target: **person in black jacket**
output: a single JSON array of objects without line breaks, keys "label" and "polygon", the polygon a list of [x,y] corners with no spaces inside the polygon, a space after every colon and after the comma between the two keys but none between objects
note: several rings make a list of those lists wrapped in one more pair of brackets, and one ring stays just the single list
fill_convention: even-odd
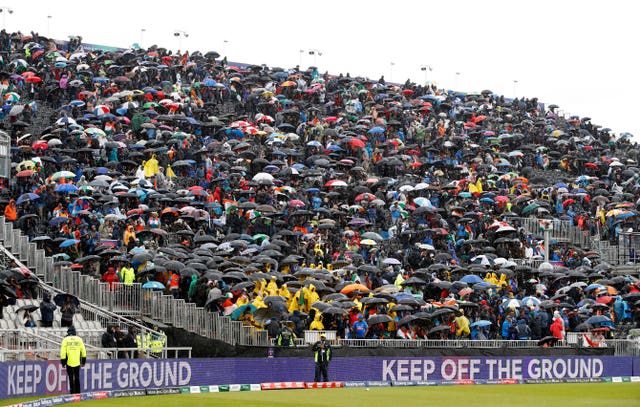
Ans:
[{"label": "person in black jacket", "polygon": [[116,348],[117,346],[117,342],[114,333],[114,327],[112,326],[108,326],[105,333],[103,333],[101,340],[102,347],[105,348]]},{"label": "person in black jacket", "polygon": [[[122,342],[124,347],[129,348],[137,348],[138,346],[136,337],[137,331],[135,327],[130,327],[124,337]],[[131,358],[138,358],[138,350],[129,350],[125,353]]]},{"label": "person in black jacket", "polygon": [[49,292],[45,292],[43,296],[43,300],[40,304],[41,324],[42,327],[52,327],[53,322],[54,318],[54,313],[57,307],[51,300],[51,295]]}]

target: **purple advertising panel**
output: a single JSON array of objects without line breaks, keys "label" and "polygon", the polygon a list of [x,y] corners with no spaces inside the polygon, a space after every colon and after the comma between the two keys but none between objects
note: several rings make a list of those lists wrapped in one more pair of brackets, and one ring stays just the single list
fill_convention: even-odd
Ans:
[{"label": "purple advertising panel", "polygon": [[[384,381],[395,382],[426,381],[443,382],[473,380],[490,382],[509,379],[528,380],[559,380],[627,376],[640,375],[640,358],[605,356],[600,357],[562,356],[558,357],[507,357],[493,358],[471,357],[418,357],[414,358],[378,357],[336,358],[329,366],[329,379],[333,381]],[[81,387],[83,392],[98,391],[226,384],[241,384],[295,381],[314,381],[314,363],[312,357],[304,358],[251,358],[102,360],[90,361],[81,371]],[[0,364],[0,399],[32,395],[53,395],[67,392],[66,372],[57,361],[42,362],[27,361]]]}]

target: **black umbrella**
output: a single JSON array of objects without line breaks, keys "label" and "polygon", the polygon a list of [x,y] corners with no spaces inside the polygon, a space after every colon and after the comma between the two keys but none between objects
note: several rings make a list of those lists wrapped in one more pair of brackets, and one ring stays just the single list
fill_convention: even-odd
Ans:
[{"label": "black umbrella", "polygon": [[428,331],[428,335],[435,333],[439,333],[448,331],[451,329],[450,326],[443,324],[432,328]]},{"label": "black umbrella", "polygon": [[391,322],[393,320],[392,319],[389,315],[385,314],[376,314],[371,316],[367,319],[367,323],[370,325],[374,325],[374,324]]},{"label": "black umbrella", "polygon": [[544,346],[553,347],[558,340],[559,339],[553,336],[546,336],[538,341],[538,346]]},{"label": "black umbrella", "polygon": [[36,305],[28,304],[30,305],[26,305],[22,306],[16,310],[18,312],[23,311],[32,312],[38,309],[40,307]]},{"label": "black umbrella", "polygon": [[60,293],[62,294],[57,294],[53,299],[54,303],[60,307],[61,307],[70,299],[73,305],[79,308],[80,304],[80,303],[79,299],[75,296],[68,293]]}]

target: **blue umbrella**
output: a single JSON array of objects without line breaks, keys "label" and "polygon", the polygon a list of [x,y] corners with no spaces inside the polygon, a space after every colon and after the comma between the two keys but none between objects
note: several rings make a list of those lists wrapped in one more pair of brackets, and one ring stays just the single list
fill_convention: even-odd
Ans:
[{"label": "blue umbrella", "polygon": [[209,87],[215,87],[217,83],[216,81],[210,78],[206,78],[202,83],[204,86]]},{"label": "blue umbrella", "polygon": [[76,192],[78,191],[78,188],[73,184],[58,184],[54,190],[56,192],[61,192],[65,193]]},{"label": "blue umbrella", "polygon": [[35,200],[40,198],[41,197],[37,194],[33,193],[26,193],[21,195],[20,196],[15,203],[18,204],[18,205],[24,202],[31,201]]},{"label": "blue umbrella", "polygon": [[385,132],[385,129],[381,127],[377,126],[375,127],[374,127],[367,132],[370,134],[381,134]]},{"label": "blue umbrella", "polygon": [[600,284],[591,284],[584,288],[583,291],[589,291],[597,289],[606,289],[606,287],[604,285]]},{"label": "blue umbrella", "polygon": [[492,323],[491,321],[485,320],[479,320],[470,324],[470,327],[486,327],[491,325]]},{"label": "blue umbrella", "polygon": [[470,274],[471,275],[466,275],[459,280],[462,282],[464,282],[468,284],[473,284],[482,283],[483,281],[484,280],[480,277],[476,275]]},{"label": "blue umbrella", "polygon": [[593,327],[614,327],[614,325],[613,321],[609,318],[603,315],[596,315],[589,318],[585,321],[588,324]]},{"label": "blue umbrella", "polygon": [[53,227],[56,227],[68,221],[70,219],[66,217],[55,217],[49,221],[49,225]]},{"label": "blue umbrella", "polygon": [[80,242],[80,240],[72,239],[68,239],[60,243],[59,247],[62,248],[70,247],[71,246],[76,244]]},{"label": "blue umbrella", "polygon": [[256,307],[252,304],[246,304],[240,306],[235,310],[231,313],[231,319],[237,321],[241,315],[245,310],[249,309],[252,314],[256,309]]},{"label": "blue umbrella", "polygon": [[522,300],[523,305],[531,307],[531,306],[536,307],[536,308],[540,306],[541,302],[541,300],[536,297],[526,296],[528,297],[524,297]]},{"label": "blue umbrella", "polygon": [[157,281],[149,281],[145,283],[142,286],[143,289],[162,290],[166,289],[165,288],[165,286],[161,283]]}]

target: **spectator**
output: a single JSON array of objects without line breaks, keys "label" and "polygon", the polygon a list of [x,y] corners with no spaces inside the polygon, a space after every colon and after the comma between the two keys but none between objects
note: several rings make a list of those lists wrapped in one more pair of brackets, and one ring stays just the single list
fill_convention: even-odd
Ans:
[{"label": "spectator", "polygon": [[367,335],[369,329],[368,325],[366,321],[364,321],[364,316],[360,313],[357,318],[358,318],[356,322],[352,325],[352,329],[353,338],[358,339],[365,339]]},{"label": "spectator", "polygon": [[51,301],[51,295],[48,291],[43,294],[43,299],[40,304],[41,326],[44,327],[53,327],[54,315],[56,309],[56,305]]},{"label": "spectator", "polygon": [[77,311],[77,307],[73,302],[73,298],[70,294],[65,297],[65,301],[61,308],[61,327],[69,327],[73,325],[74,314],[75,315]]},{"label": "spectator", "polygon": [[107,325],[106,332],[104,332],[101,338],[101,343],[103,348],[116,348],[117,346],[117,341],[115,335],[115,327],[111,325]]}]

